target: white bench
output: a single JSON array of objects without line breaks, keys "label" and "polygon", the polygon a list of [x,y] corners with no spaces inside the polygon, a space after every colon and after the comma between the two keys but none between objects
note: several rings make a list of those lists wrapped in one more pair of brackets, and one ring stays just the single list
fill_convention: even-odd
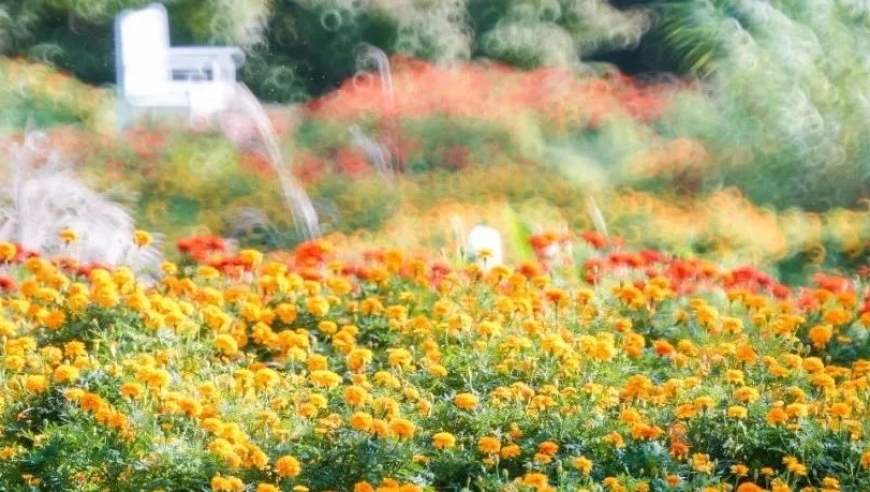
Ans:
[{"label": "white bench", "polygon": [[140,9],[123,11],[115,19],[116,81],[119,108],[118,123],[121,128],[127,127],[138,113],[156,110],[183,112],[191,123],[200,119],[211,117],[226,108],[236,95],[236,72],[245,62],[245,53],[237,47],[171,47],[167,11],[162,4],[154,3]]}]

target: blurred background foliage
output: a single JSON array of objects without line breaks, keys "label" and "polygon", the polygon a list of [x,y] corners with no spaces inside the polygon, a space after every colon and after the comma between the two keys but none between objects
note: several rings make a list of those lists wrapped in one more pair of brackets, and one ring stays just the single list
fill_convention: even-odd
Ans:
[{"label": "blurred background foliage", "polygon": [[[441,62],[488,58],[525,68],[556,64],[577,67],[582,59],[596,60],[609,54],[634,50],[651,24],[652,10],[632,7],[620,9],[603,0],[164,0],[170,16],[172,44],[231,44],[243,47],[250,58],[241,77],[263,101],[291,102],[322,94],[365,67],[363,46],[375,46],[389,55],[399,54]],[[112,22],[120,10],[144,6],[149,0],[0,0],[0,53],[13,57],[22,56],[52,64],[91,84],[109,84],[115,81]]]},{"label": "blurred background foliage", "polygon": [[[404,216],[459,201],[469,206],[484,199],[502,203],[532,225],[545,209],[549,225],[591,228],[587,197],[596,196],[612,233],[628,236],[634,244],[680,249],[686,254],[756,259],[798,277],[821,265],[853,269],[866,260],[870,238],[865,226],[870,188],[870,38],[870,10],[864,3],[848,0],[350,0],[167,0],[173,44],[229,44],[241,46],[249,57],[239,77],[269,106],[294,172],[303,179],[328,230],[350,233],[363,229],[375,231],[421,221]],[[123,9],[144,6],[149,0],[0,0],[0,132],[74,125],[83,133],[60,131],[48,139],[93,171],[95,183],[129,198],[144,190],[152,197],[133,204],[147,225],[172,221],[179,234],[200,226],[217,233],[256,229],[256,234],[238,232],[243,238],[272,248],[294,243],[271,178],[249,173],[264,167],[257,157],[218,144],[220,137],[141,133],[124,135],[124,143],[88,144],[112,103],[114,17]],[[210,185],[187,186],[201,168],[214,171]],[[117,166],[128,166],[124,179],[105,178]],[[386,162],[398,173],[391,176],[378,171]],[[438,223],[433,236],[452,226]]]}]

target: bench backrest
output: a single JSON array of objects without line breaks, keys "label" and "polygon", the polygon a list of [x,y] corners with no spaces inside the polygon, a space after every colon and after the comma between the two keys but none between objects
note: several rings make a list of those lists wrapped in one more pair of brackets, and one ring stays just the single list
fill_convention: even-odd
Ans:
[{"label": "bench backrest", "polygon": [[170,79],[169,55],[170,41],[169,36],[168,15],[164,5],[157,3],[153,3],[141,9],[122,12],[116,19],[115,29],[117,83],[120,91],[130,97],[159,91],[159,86],[168,83]]}]

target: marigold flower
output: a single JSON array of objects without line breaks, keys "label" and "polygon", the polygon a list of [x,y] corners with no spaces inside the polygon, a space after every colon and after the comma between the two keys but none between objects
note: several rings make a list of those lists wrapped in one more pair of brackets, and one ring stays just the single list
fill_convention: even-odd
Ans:
[{"label": "marigold flower", "polygon": [[549,484],[547,475],[542,473],[530,472],[524,475],[522,479],[522,484],[526,486],[534,488],[536,490],[543,490],[547,488]]},{"label": "marigold flower", "polygon": [[369,483],[365,481],[361,482],[354,484],[353,492],[375,492],[375,488]]},{"label": "marigold flower", "polygon": [[510,459],[518,457],[522,454],[522,450],[518,445],[514,444],[509,444],[501,448],[500,453],[500,457],[503,459]]},{"label": "marigold flower", "polygon": [[593,462],[589,459],[584,456],[580,456],[572,459],[572,465],[576,468],[585,476],[589,476],[592,470],[593,466]]},{"label": "marigold flower", "polygon": [[79,369],[74,366],[67,364],[62,364],[55,369],[53,373],[53,378],[57,383],[61,383],[72,382],[78,379],[80,374]]},{"label": "marigold flower", "polygon": [[459,393],[454,398],[454,404],[459,408],[465,410],[471,410],[475,409],[478,403],[478,398],[474,395],[470,393]]},{"label": "marigold flower", "polygon": [[499,453],[501,449],[501,443],[499,439],[495,437],[489,436],[482,436],[478,441],[477,449],[482,453],[490,455]]},{"label": "marigold flower", "polygon": [[26,376],[24,383],[24,388],[29,392],[34,393],[38,393],[43,391],[47,389],[48,385],[48,380],[46,376],[42,375],[35,375],[31,374]]},{"label": "marigold flower", "polygon": [[136,229],[133,234],[135,244],[139,247],[146,247],[150,245],[153,241],[153,237],[149,232],[142,230]]},{"label": "marigold flower", "polygon": [[811,328],[808,333],[808,337],[811,341],[814,347],[818,349],[824,348],[829,342],[833,336],[833,328],[829,325],[816,325]]},{"label": "marigold flower", "polygon": [[309,379],[313,385],[320,387],[332,388],[338,386],[341,382],[341,376],[333,371],[325,370],[315,370],[309,375]]},{"label": "marigold flower", "polygon": [[728,407],[726,414],[729,418],[740,419],[744,419],[748,416],[748,411],[746,407],[736,405]]},{"label": "marigold flower", "polygon": [[784,409],[780,407],[773,407],[768,413],[765,419],[767,423],[771,425],[775,425],[783,423],[788,421],[789,417],[788,413]]},{"label": "marigold flower", "polygon": [[434,433],[432,440],[433,446],[439,449],[447,449],[451,448],[455,446],[456,442],[455,436],[448,432],[440,432],[435,434]]},{"label": "marigold flower", "polygon": [[355,385],[351,385],[344,389],[343,395],[346,402],[351,406],[360,406],[365,404],[370,397],[369,392],[363,387]]},{"label": "marigold flower", "polygon": [[0,242],[0,262],[11,262],[18,254],[18,249],[16,245],[10,242]]},{"label": "marigold flower", "polygon": [[617,448],[625,447],[624,439],[622,435],[617,432],[611,432],[603,437],[602,440],[606,443],[610,444]]},{"label": "marigold flower", "polygon": [[[751,482],[744,482],[737,487],[736,492],[764,492],[767,490]],[[742,476],[746,474],[741,475],[737,476]],[[734,466],[739,466],[738,464]]]},{"label": "marigold flower", "polygon": [[389,422],[389,430],[392,435],[401,438],[412,438],[416,427],[410,420],[402,418],[395,418]]},{"label": "marigold flower", "polygon": [[214,492],[244,492],[246,487],[243,481],[237,477],[232,476],[224,477],[217,475],[211,479],[211,486]]},{"label": "marigold flower", "polygon": [[58,232],[59,238],[67,245],[72,243],[76,241],[78,237],[77,233],[73,230],[69,228],[65,228]]},{"label": "marigold flower", "polygon": [[277,474],[283,477],[296,477],[301,473],[302,467],[298,460],[294,456],[286,455],[277,459],[274,465],[274,468]]},{"label": "marigold flower", "polygon": [[215,337],[213,344],[216,350],[225,355],[230,356],[237,354],[239,351],[238,342],[231,335],[225,334],[220,334]]}]

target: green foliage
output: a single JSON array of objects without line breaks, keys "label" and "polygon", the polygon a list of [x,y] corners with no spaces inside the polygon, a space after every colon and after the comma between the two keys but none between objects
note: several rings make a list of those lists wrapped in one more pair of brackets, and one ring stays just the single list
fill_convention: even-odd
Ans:
[{"label": "green foliage", "polygon": [[870,79],[870,71],[864,62],[870,39],[870,18],[865,11],[836,2],[688,1],[663,2],[659,32],[666,49],[678,57],[689,72],[704,77],[712,104],[699,107],[693,113],[701,112],[717,123],[700,134],[716,155],[726,183],[736,185],[754,201],[785,207],[794,205],[821,211],[834,206],[852,206],[867,193],[870,153],[866,140],[870,110],[866,88]]},{"label": "green foliage", "polygon": [[[262,99],[281,102],[298,101],[323,93],[359,71],[374,69],[366,59],[364,48],[372,45],[389,54],[397,53],[444,62],[481,58],[493,59],[528,68],[556,64],[576,67],[583,55],[636,46],[649,23],[649,14],[637,10],[619,11],[604,0],[458,0],[435,2],[420,0],[356,2],[349,0],[270,2],[263,0],[222,0],[205,3],[197,0],[167,0],[173,44],[230,44],[242,46],[248,53],[248,61],[242,71],[242,78]],[[146,5],[145,0],[0,0],[0,53],[36,59],[69,70],[87,82],[101,84],[114,82],[113,19],[121,10]]]}]

